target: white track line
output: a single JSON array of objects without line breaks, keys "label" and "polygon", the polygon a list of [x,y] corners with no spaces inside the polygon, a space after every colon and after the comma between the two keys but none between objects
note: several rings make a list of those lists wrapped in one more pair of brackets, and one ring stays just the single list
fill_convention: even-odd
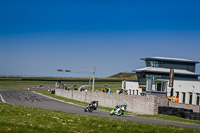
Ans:
[{"label": "white track line", "polygon": [[35,92],[36,91],[32,91],[33,93],[44,96],[45,97],[47,97],[51,99],[56,100],[61,102],[75,105],[83,107],[85,107],[85,106],[72,103],[73,102],[65,102],[65,101],[54,98],[43,94]]},{"label": "white track line", "polygon": [[3,98],[1,94],[0,95],[0,99],[5,103],[6,103]]},{"label": "white track line", "polygon": [[[57,99],[49,96],[43,95],[45,94],[38,93],[34,91],[32,91],[33,93],[44,96],[45,97],[47,97],[51,99],[56,100],[61,102],[70,104],[78,106],[83,107],[85,108],[86,106],[75,104],[71,102],[66,102],[62,100]],[[105,112],[109,112],[104,110],[99,109],[97,109]]]}]

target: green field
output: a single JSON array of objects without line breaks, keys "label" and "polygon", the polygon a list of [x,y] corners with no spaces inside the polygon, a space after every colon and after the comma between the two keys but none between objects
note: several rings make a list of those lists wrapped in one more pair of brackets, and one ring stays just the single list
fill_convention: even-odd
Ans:
[{"label": "green field", "polygon": [[2,103],[0,103],[0,132],[3,133],[7,132],[11,133],[22,132],[22,133],[26,132],[28,133],[33,132],[50,133],[48,132],[55,133],[59,132],[80,133],[114,133],[118,132],[125,133],[131,133],[135,132],[146,133],[163,133],[180,132],[180,133],[184,132],[188,132],[195,133],[200,132],[200,130],[184,128],[181,128],[170,126],[147,124],[132,122],[120,120],[109,119],[107,118],[87,116],[69,113],[60,112],[41,109],[18,106]]},{"label": "green field", "polygon": [[7,86],[12,86],[10,85],[14,86],[15,84],[15,86],[20,85],[41,85],[39,84],[48,85],[55,85],[55,81],[11,81],[7,80],[3,81],[5,80],[0,80],[0,85]]},{"label": "green field", "polygon": [[[9,89],[16,90],[26,90],[22,88],[20,88],[21,86],[30,85],[34,85],[39,86],[40,84],[47,85],[52,85],[54,86],[56,82],[57,81],[22,81],[24,80],[20,81],[4,80],[0,80],[0,86],[11,86],[13,87]],[[97,91],[95,90],[101,91],[102,88],[105,88],[105,83],[106,84],[107,84],[106,88],[107,87],[111,88],[112,91],[110,92],[115,93],[117,89],[121,89],[121,82],[97,82],[96,81],[94,90]],[[73,89],[73,85],[77,85],[77,87],[81,86],[82,85],[87,85],[90,83],[88,82],[84,82],[80,81],[82,82],[74,81],[62,81],[63,84],[70,85],[70,89],[72,90]],[[1,87],[0,90],[1,90],[5,89]],[[90,92],[92,89],[92,87],[90,87]],[[13,88],[14,85],[16,89]],[[91,84],[92,86],[92,81]]]}]

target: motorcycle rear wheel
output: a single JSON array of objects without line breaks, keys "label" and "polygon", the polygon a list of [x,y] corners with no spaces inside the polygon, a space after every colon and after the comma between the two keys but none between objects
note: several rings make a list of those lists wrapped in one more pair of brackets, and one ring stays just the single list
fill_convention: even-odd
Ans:
[{"label": "motorcycle rear wheel", "polygon": [[89,110],[88,111],[91,113],[94,109],[91,107],[87,109]]},{"label": "motorcycle rear wheel", "polygon": [[122,111],[120,110],[117,115],[117,116],[121,116],[122,115]]}]

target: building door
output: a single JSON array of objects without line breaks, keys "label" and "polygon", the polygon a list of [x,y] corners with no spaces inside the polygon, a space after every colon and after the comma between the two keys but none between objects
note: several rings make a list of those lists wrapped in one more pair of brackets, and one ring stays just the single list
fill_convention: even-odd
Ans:
[{"label": "building door", "polygon": [[197,96],[196,105],[200,105],[200,93],[197,93]]},{"label": "building door", "polygon": [[176,92],[176,97],[179,98],[179,92]]},{"label": "building door", "polygon": [[161,91],[161,82],[157,82],[157,91]]},{"label": "building door", "polygon": [[182,93],[183,95],[182,103],[185,103],[185,92]]},{"label": "building door", "polygon": [[192,104],[192,93],[190,91],[189,96],[189,104]]}]

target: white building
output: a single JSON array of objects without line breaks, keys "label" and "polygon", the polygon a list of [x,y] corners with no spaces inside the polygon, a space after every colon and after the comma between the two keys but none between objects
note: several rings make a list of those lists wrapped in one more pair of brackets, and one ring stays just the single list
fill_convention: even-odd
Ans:
[{"label": "white building", "polygon": [[[200,62],[184,59],[175,58],[155,57],[149,57],[147,58],[143,58],[141,59],[146,61],[146,67],[140,69],[134,70],[136,73],[138,77],[138,82],[132,81],[126,81],[125,83],[126,89],[129,95],[150,95],[167,96],[171,96],[178,97],[179,99],[179,103],[183,103],[196,105],[200,105],[200,83],[198,79],[199,74],[195,73],[195,65]],[[173,87],[169,87],[169,80],[170,68],[173,68],[174,72],[173,83]],[[124,80],[122,83],[122,88],[124,88]]]}]

